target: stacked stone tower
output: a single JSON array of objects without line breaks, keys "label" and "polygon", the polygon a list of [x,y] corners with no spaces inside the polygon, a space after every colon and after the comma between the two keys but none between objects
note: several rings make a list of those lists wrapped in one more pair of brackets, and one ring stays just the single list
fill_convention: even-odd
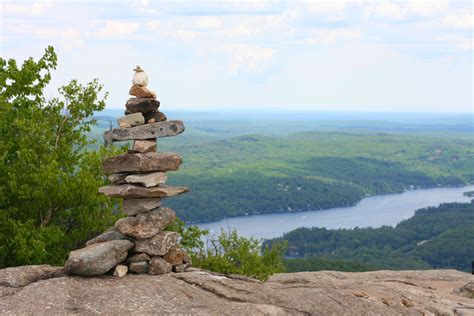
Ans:
[{"label": "stacked stone tower", "polygon": [[173,187],[163,184],[167,181],[166,171],[177,171],[183,161],[177,153],[157,153],[157,138],[178,135],[184,131],[183,121],[168,121],[165,115],[158,111],[160,104],[155,93],[147,88],[148,78],[143,70],[137,66],[129,93],[135,96],[127,101],[125,115],[117,120],[119,127],[104,133],[105,144],[109,144],[116,141],[133,141],[132,149],[125,154],[106,159],[103,163],[103,171],[108,174],[111,185],[100,187],[99,192],[111,197],[121,198],[123,210],[128,216],[117,221],[112,229],[87,242],[85,248],[71,252],[65,266],[66,272],[79,275],[99,275],[115,269],[114,275],[123,276],[129,271],[135,273],[164,274],[171,272],[183,272],[191,263],[187,253],[178,247],[179,234],[163,230],[175,220],[175,213],[172,209],[161,206],[162,198],[175,196],[190,191],[184,187]]}]

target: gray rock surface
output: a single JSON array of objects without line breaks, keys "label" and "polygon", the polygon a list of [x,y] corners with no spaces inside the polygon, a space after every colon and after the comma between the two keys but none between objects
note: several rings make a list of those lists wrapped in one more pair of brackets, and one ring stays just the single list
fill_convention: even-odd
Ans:
[{"label": "gray rock surface", "polygon": [[[452,291],[474,280],[474,275],[452,270],[408,271],[380,271],[360,273],[348,273],[327,271],[277,274],[264,283],[247,278],[226,277],[191,268],[184,273],[160,275],[128,275],[123,278],[104,276],[91,278],[75,277],[59,277],[32,283],[19,288],[7,288],[11,291],[0,298],[0,310],[2,314],[23,315],[105,314],[110,315],[136,314],[240,315],[473,315],[474,300],[457,295]],[[11,279],[15,279],[16,272],[10,271]]]},{"label": "gray rock surface", "polygon": [[163,231],[148,239],[143,239],[135,241],[135,246],[134,250],[138,252],[143,252],[148,254],[152,256],[162,256],[166,255],[169,251],[177,245],[179,236],[176,232]]},{"label": "gray rock surface", "polygon": [[163,122],[167,120],[167,118],[165,114],[161,112],[157,111],[153,112],[147,113],[145,115],[145,120],[146,122],[150,122],[150,120],[155,120],[155,122]]},{"label": "gray rock surface", "polygon": [[129,153],[107,158],[102,165],[103,171],[107,174],[126,173],[159,171],[163,172],[168,171],[177,171],[182,162],[181,158],[178,154],[170,153],[163,153],[149,152],[144,154],[140,153]]},{"label": "gray rock surface", "polygon": [[125,114],[130,114],[139,112],[142,113],[154,112],[155,111],[159,108],[160,104],[160,102],[154,98],[130,98],[126,103],[125,108],[126,106],[126,110]]},{"label": "gray rock surface", "polygon": [[162,172],[155,172],[151,173],[137,174],[130,175],[125,178],[126,182],[132,184],[140,184],[146,187],[153,187],[166,182],[167,178],[167,177],[166,173]]},{"label": "gray rock surface", "polygon": [[[141,239],[149,238],[157,234],[174,221],[176,217],[175,213],[172,209],[164,207],[159,208],[145,213],[138,214],[134,217],[128,217],[119,219],[115,225],[118,231],[125,235],[130,236],[134,238]],[[147,252],[137,249],[136,249],[136,252]]]},{"label": "gray rock surface", "polygon": [[92,245],[96,243],[114,240],[126,240],[130,239],[117,231],[115,227],[114,227],[109,230],[86,242],[86,246],[88,246]]},{"label": "gray rock surface", "polygon": [[160,122],[142,125],[130,128],[116,128],[109,131],[104,131],[104,138],[107,144],[109,144],[115,141],[134,140],[144,140],[148,139],[165,137],[174,136],[182,133],[185,129],[184,125],[182,121],[174,120],[169,121]]},{"label": "gray rock surface", "polygon": [[89,276],[102,275],[126,259],[129,249],[133,248],[134,244],[133,242],[126,240],[111,240],[113,241],[100,242],[84,248],[73,251],[70,253],[64,268],[67,273],[70,274],[85,276]]},{"label": "gray rock surface", "polygon": [[127,257],[127,262],[132,263],[130,262],[147,261],[151,260],[151,258],[148,254],[144,253],[137,253],[132,256],[128,258]]},{"label": "gray rock surface", "polygon": [[128,128],[140,125],[142,125],[145,123],[145,119],[142,113],[135,113],[127,115],[121,117],[117,119],[117,122],[120,127],[125,128],[128,126]]},{"label": "gray rock surface", "polygon": [[122,208],[125,213],[131,216],[141,213],[147,212],[160,206],[161,206],[161,199],[159,198],[143,198],[139,199],[123,199],[122,204]]},{"label": "gray rock surface", "polygon": [[128,198],[154,198],[169,197],[179,195],[190,191],[185,187],[174,187],[162,185],[155,187],[146,188],[141,186],[129,184],[123,184],[121,185],[115,185],[100,187],[99,192],[111,197]]},{"label": "gray rock surface", "polygon": [[169,273],[172,271],[172,266],[167,262],[160,257],[153,257],[150,262],[149,265],[149,269],[148,273],[154,275],[161,275]]}]

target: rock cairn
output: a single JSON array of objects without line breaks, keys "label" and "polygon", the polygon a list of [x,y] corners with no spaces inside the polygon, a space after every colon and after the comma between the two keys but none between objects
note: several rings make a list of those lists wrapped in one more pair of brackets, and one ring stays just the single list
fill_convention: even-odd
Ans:
[{"label": "rock cairn", "polygon": [[109,196],[123,199],[123,211],[129,216],[118,220],[112,228],[86,243],[86,247],[71,252],[65,264],[65,269],[67,273],[85,276],[99,275],[112,271],[115,276],[121,277],[130,272],[136,273],[165,274],[171,272],[184,272],[191,263],[188,254],[178,246],[179,235],[175,232],[163,230],[175,220],[176,216],[172,209],[161,206],[162,198],[175,196],[190,191],[184,187],[174,187],[165,185],[167,178],[166,171],[177,171],[183,161],[177,153],[157,153],[157,138],[178,135],[184,131],[183,121],[168,121],[165,115],[158,111],[160,104],[155,93],[147,88],[148,78],[143,70],[137,65],[129,94],[135,96],[127,101],[125,115],[117,120],[119,127],[103,133],[106,145],[116,141],[133,140],[133,147],[127,153],[106,159],[103,163],[103,171],[107,174],[111,184],[100,188],[99,192]]}]

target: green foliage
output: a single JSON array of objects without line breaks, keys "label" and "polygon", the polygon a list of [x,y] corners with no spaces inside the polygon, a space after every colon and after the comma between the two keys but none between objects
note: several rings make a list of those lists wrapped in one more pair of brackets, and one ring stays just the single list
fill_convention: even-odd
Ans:
[{"label": "green foliage", "polygon": [[262,253],[259,241],[252,238],[248,239],[243,237],[239,237],[236,230],[227,233],[222,229],[220,236],[208,238],[208,244],[206,248],[195,249],[192,255],[193,265],[201,268],[226,274],[240,274],[266,281],[272,274],[284,271],[283,255],[286,248],[286,243],[277,243],[270,247],[265,247]]},{"label": "green foliage", "polygon": [[469,271],[471,261],[474,257],[474,200],[470,203],[449,203],[418,210],[412,218],[403,221],[395,227],[364,228],[329,230],[322,228],[300,228],[285,234],[281,237],[267,242],[269,244],[286,240],[290,243],[286,254],[293,257],[309,257],[288,264],[289,270],[299,270],[305,268],[318,268],[318,263],[313,260],[348,260],[383,269],[412,269],[451,268]]},{"label": "green foliage", "polygon": [[[190,254],[193,262],[193,266],[209,270],[226,274],[240,274],[259,279],[265,281],[270,276],[275,273],[284,271],[284,267],[283,256],[287,246],[286,242],[272,244],[272,247],[267,246],[262,250],[259,241],[252,238],[248,239],[238,235],[236,230],[226,233],[223,229],[220,235],[216,236],[209,236],[209,231],[200,229],[196,226],[186,226],[183,221],[177,219],[174,223],[168,226],[165,230],[178,232],[181,235],[180,246]],[[204,238],[208,238],[205,245]]]},{"label": "green foliage", "polygon": [[48,47],[39,62],[29,58],[18,68],[16,61],[0,59],[0,179],[0,267],[43,263],[62,264],[70,250],[76,248],[89,238],[112,224],[117,216],[112,213],[113,206],[116,202],[97,193],[98,186],[104,185],[105,180],[101,172],[101,162],[104,158],[118,152],[113,148],[102,148],[97,151],[87,151],[92,142],[87,138],[87,134],[96,123],[92,118],[93,112],[104,109],[106,96],[101,93],[102,87],[96,80],[83,85],[74,80],[59,89],[59,97],[47,100],[44,95],[44,90],[51,78],[51,71],[57,67],[57,57],[52,47]]},{"label": "green foliage", "polygon": [[371,271],[375,270],[380,269],[379,267],[362,263],[352,260],[335,259],[331,259],[323,257],[312,257],[308,258],[285,259],[285,268],[286,272],[314,271],[323,271],[328,270],[333,271],[356,272]]},{"label": "green foliage", "polygon": [[[186,222],[202,222],[221,219],[227,217],[267,213],[313,210],[353,205],[367,195],[400,192],[413,186],[418,187],[455,186],[474,180],[474,142],[470,139],[441,138],[410,135],[329,133],[315,132],[299,133],[284,137],[271,137],[259,135],[247,135],[223,139],[207,138],[195,133],[191,127],[184,134],[172,139],[159,140],[161,150],[179,152],[185,158],[180,172],[169,175],[169,183],[179,185],[184,183],[191,188],[191,192],[165,202],[177,211],[177,215]],[[278,126],[279,122],[268,123],[269,128]],[[206,125],[214,127],[215,122],[209,121]],[[191,126],[197,123],[189,122]]]}]

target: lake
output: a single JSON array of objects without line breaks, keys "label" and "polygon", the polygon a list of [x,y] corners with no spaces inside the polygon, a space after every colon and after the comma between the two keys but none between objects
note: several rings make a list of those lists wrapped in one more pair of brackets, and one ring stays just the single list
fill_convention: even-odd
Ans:
[{"label": "lake", "polygon": [[237,229],[239,235],[246,237],[265,238],[273,238],[300,227],[324,227],[329,229],[363,227],[380,227],[386,225],[394,226],[402,220],[412,217],[417,209],[432,206],[437,206],[442,203],[451,202],[470,202],[472,197],[463,196],[463,192],[474,190],[474,185],[457,188],[439,188],[412,190],[401,193],[373,196],[362,199],[357,205],[353,206],[314,211],[255,215],[230,218],[208,223],[196,224],[202,228],[209,229],[211,234],[219,233],[221,228],[228,229]]}]

